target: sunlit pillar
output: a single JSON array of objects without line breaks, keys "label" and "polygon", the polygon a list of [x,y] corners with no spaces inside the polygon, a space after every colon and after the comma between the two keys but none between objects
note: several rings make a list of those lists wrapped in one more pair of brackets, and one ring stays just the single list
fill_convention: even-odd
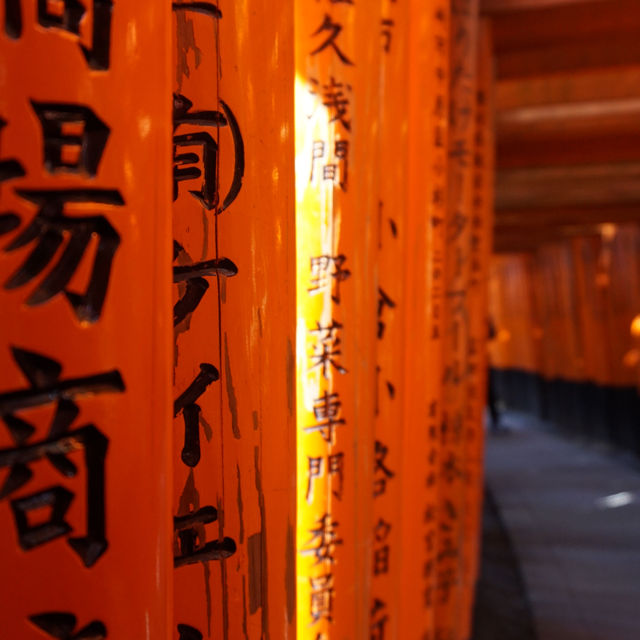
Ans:
[{"label": "sunlit pillar", "polygon": [[379,3],[296,3],[295,29],[296,51],[296,214],[298,279],[297,344],[298,410],[298,502],[297,549],[298,639],[357,638],[367,635],[370,622],[370,576],[372,557],[372,489],[373,485],[375,362],[378,299],[375,268],[379,205],[377,148],[381,12]]}]

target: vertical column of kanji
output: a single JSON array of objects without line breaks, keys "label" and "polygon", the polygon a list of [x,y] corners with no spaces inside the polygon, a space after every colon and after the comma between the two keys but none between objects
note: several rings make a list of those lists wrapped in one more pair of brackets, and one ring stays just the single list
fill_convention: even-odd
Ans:
[{"label": "vertical column of kanji", "polygon": [[171,579],[169,512],[171,360],[170,295],[170,184],[166,170],[170,161],[169,72],[170,8],[153,1],[88,0],[84,2],[5,2],[0,21],[0,122],[2,126],[0,235],[0,297],[2,342],[0,349],[0,560],[4,577],[0,590],[0,627],[3,636],[27,640],[43,638],[169,638]]},{"label": "vertical column of kanji", "polygon": [[379,155],[384,164],[380,169],[377,232],[378,279],[377,284],[375,421],[373,449],[371,453],[373,464],[373,498],[370,627],[370,638],[377,640],[395,637],[399,630],[399,606],[405,594],[420,587],[410,584],[401,564],[403,559],[402,520],[402,488],[406,487],[402,470],[403,422],[402,417],[405,394],[404,344],[406,308],[404,286],[405,245],[408,237],[408,158],[409,119],[408,98],[411,79],[409,65],[409,0],[383,0],[380,27],[381,37]]},{"label": "vertical column of kanji", "polygon": [[292,2],[280,2],[277,8],[265,1],[253,2],[250,12],[230,2],[174,2],[175,21],[174,146],[175,419],[175,547],[176,621],[180,637],[281,638],[293,632],[295,615],[295,423],[294,346],[295,308],[293,174],[293,76],[285,70],[293,67]]},{"label": "vertical column of kanji", "polygon": [[[494,169],[493,150],[492,93],[493,82],[490,25],[486,19],[480,23],[479,36],[478,67],[473,155],[473,197],[471,213],[470,279],[468,289],[469,319],[469,334],[467,360],[467,409],[464,422],[465,456],[466,502],[463,512],[466,534],[463,547],[463,562],[464,578],[468,601],[463,613],[463,638],[470,635],[473,598],[477,576],[479,555],[479,535],[483,497],[483,444],[484,434],[483,421],[487,384],[488,298],[487,287],[493,225],[493,175]],[[525,297],[526,287],[522,290]]]},{"label": "vertical column of kanji", "polygon": [[405,239],[404,255],[407,303],[405,325],[406,379],[404,405],[404,432],[402,460],[402,521],[403,577],[400,601],[401,635],[432,638],[437,492],[437,471],[439,442],[441,335],[441,311],[443,293],[444,227],[446,191],[448,92],[448,2],[425,2],[412,0],[410,7],[409,86],[409,125],[408,216],[404,231]]},{"label": "vertical column of kanji", "polygon": [[223,458],[223,507],[225,533],[236,541],[238,553],[223,565],[223,622],[225,639],[279,640],[295,636],[295,524],[296,520],[295,377],[295,292],[294,125],[293,0],[252,0],[244,9],[234,0],[219,1],[220,70],[219,99],[235,137],[220,135],[220,189],[232,184],[229,198],[220,202],[216,236],[218,251],[237,265],[238,274],[221,287],[221,375]]},{"label": "vertical column of kanji", "polygon": [[448,181],[446,229],[444,327],[443,342],[443,406],[441,434],[440,484],[438,511],[436,637],[457,640],[464,638],[462,624],[469,599],[465,594],[463,551],[466,535],[464,508],[467,483],[465,430],[467,410],[468,359],[470,340],[470,321],[469,288],[471,272],[471,254],[473,183],[473,151],[475,132],[477,18],[478,0],[451,0],[450,36],[451,40]]},{"label": "vertical column of kanji", "polygon": [[223,577],[226,559],[236,552],[237,540],[224,534],[223,485],[221,406],[220,289],[233,286],[238,269],[235,260],[217,240],[218,215],[232,215],[231,211],[220,210],[237,195],[237,185],[228,180],[221,186],[221,147],[225,141],[227,153],[237,154],[242,162],[242,140],[233,111],[219,95],[219,34],[223,17],[216,3],[173,3],[173,174],[174,404],[173,461],[175,470],[173,492],[174,562],[174,626],[171,637],[198,638],[205,636],[224,637]]},{"label": "vertical column of kanji", "polygon": [[376,187],[377,126],[381,16],[379,3],[323,1],[296,5],[296,170],[298,289],[298,326],[297,349],[298,377],[298,632],[299,638],[362,637],[370,625],[371,507],[374,400],[375,383],[376,237],[379,193]]}]

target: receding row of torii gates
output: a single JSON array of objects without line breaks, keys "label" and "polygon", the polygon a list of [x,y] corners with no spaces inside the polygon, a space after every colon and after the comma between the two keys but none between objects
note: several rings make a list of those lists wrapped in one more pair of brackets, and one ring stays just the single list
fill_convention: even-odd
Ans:
[{"label": "receding row of torii gates", "polygon": [[7,0],[0,4],[0,328],[0,565],[3,569],[0,628],[7,639],[220,640],[467,640],[477,570],[487,329],[485,306],[492,208],[492,155],[490,33],[478,16],[478,0],[158,1],[93,0],[46,2]]}]

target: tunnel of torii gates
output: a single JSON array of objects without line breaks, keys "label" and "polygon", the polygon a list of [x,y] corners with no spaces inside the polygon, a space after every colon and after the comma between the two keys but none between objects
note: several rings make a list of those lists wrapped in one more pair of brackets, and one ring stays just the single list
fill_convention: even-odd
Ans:
[{"label": "tunnel of torii gates", "polygon": [[1,636],[8,638],[154,639],[468,640],[478,560],[487,351],[487,298],[493,222],[495,53],[490,19],[474,0],[164,1],[85,0],[33,1],[0,2],[0,235],[0,326],[0,476]]}]

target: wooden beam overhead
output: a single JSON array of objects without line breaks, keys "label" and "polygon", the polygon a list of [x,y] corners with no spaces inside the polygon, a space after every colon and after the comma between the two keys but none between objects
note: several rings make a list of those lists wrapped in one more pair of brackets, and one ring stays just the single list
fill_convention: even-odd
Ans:
[{"label": "wooden beam overhead", "polygon": [[640,2],[636,0],[597,0],[597,1],[552,7],[548,9],[524,11],[495,16],[492,21],[492,30],[494,41],[494,50],[499,57],[503,53],[545,48],[565,43],[588,42],[594,43],[602,39],[610,39],[614,44],[617,37],[628,36],[637,36],[640,25]]},{"label": "wooden beam overhead", "polygon": [[587,70],[580,73],[567,73],[548,76],[506,79],[496,83],[494,98],[496,110],[500,111],[540,105],[549,105],[607,100],[619,100],[629,98],[640,97],[640,66],[636,67],[616,67],[605,69]]},{"label": "wooden beam overhead", "polygon": [[560,135],[554,136],[540,136],[534,139],[522,140],[514,140],[506,136],[498,140],[496,150],[496,161],[498,169],[508,169],[578,165],[640,162],[640,132],[617,135],[600,135],[597,130],[590,134],[579,137],[574,136],[568,137]]},{"label": "wooden beam overhead", "polygon": [[527,77],[570,72],[580,72],[587,69],[629,66],[637,66],[640,62],[640,38],[636,35],[621,34],[618,38],[611,37],[603,38],[543,46],[539,49],[532,48],[527,50],[513,51],[496,56],[496,75],[498,79]]},{"label": "wooden beam overhead", "polygon": [[585,102],[569,102],[562,104],[537,105],[499,111],[496,118],[497,135],[512,138],[524,139],[544,136],[563,135],[567,138],[570,131],[580,137],[596,131],[601,135],[625,133],[637,131],[640,127],[640,96],[615,100],[601,100]]},{"label": "wooden beam overhead", "polygon": [[570,166],[524,169],[498,170],[496,181],[496,211],[505,210],[579,206],[588,205],[608,206],[622,204],[640,203],[640,162],[597,165]]},{"label": "wooden beam overhead", "polygon": [[581,225],[616,224],[635,222],[640,222],[640,203],[603,206],[587,205],[580,207],[546,208],[497,211],[495,215],[495,228],[501,230],[519,228],[525,235],[529,230],[541,227]]},{"label": "wooden beam overhead", "polygon": [[596,237],[600,235],[600,227],[593,225],[576,225],[574,226],[561,226],[543,227],[523,233],[521,228],[494,230],[493,247],[494,253],[504,253],[534,251],[542,245],[565,240],[574,237],[582,237],[589,236]]},{"label": "wooden beam overhead", "polygon": [[546,8],[528,9],[494,14],[492,20],[497,76],[501,78],[531,76],[564,72],[592,68],[640,64],[640,2],[636,0],[593,0],[595,1],[555,5]]},{"label": "wooden beam overhead", "polygon": [[496,118],[497,163],[500,168],[507,168],[567,164],[603,163],[640,160],[640,96],[625,99],[573,102],[528,106],[498,111]]},{"label": "wooden beam overhead", "polygon": [[600,1],[598,0],[482,0],[480,9],[483,14],[492,15],[502,13],[508,13],[517,11],[541,9],[552,7],[581,4],[585,4]]}]

